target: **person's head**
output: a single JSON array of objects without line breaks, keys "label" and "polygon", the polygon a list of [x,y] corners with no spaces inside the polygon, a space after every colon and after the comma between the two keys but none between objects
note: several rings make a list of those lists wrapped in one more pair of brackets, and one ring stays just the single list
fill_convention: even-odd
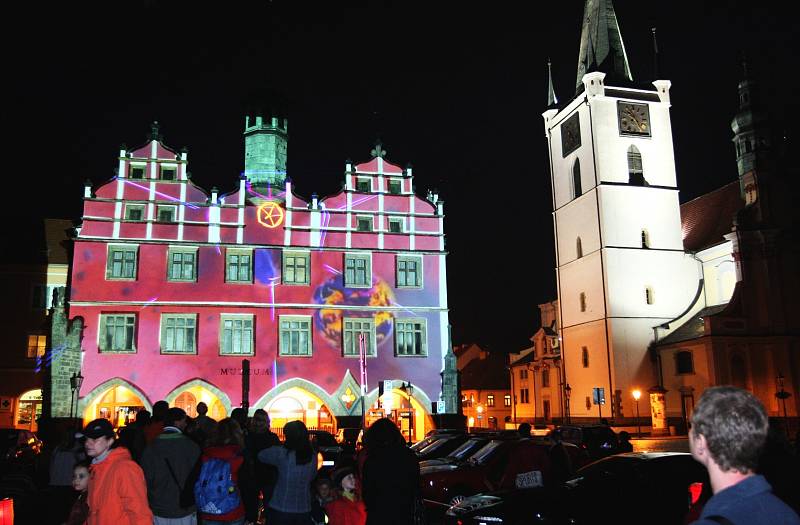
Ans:
[{"label": "person's head", "polygon": [[196,411],[199,416],[203,416],[207,414],[208,410],[206,403],[202,401],[198,403],[196,407]]},{"label": "person's head", "polygon": [[244,428],[247,423],[247,412],[242,407],[237,407],[232,410],[230,417],[238,422],[241,428]]},{"label": "person's head", "polygon": [[151,413],[145,409],[137,411],[136,418],[136,423],[139,425],[147,425],[151,420]]},{"label": "person's head", "polygon": [[265,411],[259,408],[254,414],[252,418],[250,427],[253,433],[263,433],[268,431],[270,423],[269,417]]},{"label": "person's head", "polygon": [[706,466],[713,462],[724,472],[734,471],[745,474],[752,472],[756,469],[759,456],[767,437],[769,422],[764,406],[753,394],[742,389],[730,386],[707,388],[700,398],[691,418],[691,428],[689,434],[690,449],[694,458]]},{"label": "person's head", "polygon": [[618,433],[618,437],[621,442],[629,442],[630,440],[630,434],[626,431],[621,431]]},{"label": "person's head", "polygon": [[76,463],[73,469],[72,485],[73,489],[79,492],[83,492],[88,489],[89,475],[89,465],[88,461],[82,461],[77,463]]},{"label": "person's head", "polygon": [[313,453],[313,449],[310,443],[308,431],[304,423],[298,420],[287,422],[287,424],[283,427],[285,440],[284,445],[288,450],[295,452],[296,458],[296,464],[300,465],[308,463],[312,459]]},{"label": "person's head", "polygon": [[332,485],[330,480],[326,478],[318,478],[315,483],[316,494],[322,499],[326,499],[330,497]]},{"label": "person's head", "polygon": [[232,418],[224,418],[216,426],[215,430],[210,440],[210,444],[213,446],[236,445],[243,448],[244,444],[244,441],[242,432],[238,422]]},{"label": "person's head", "polygon": [[354,492],[356,485],[355,471],[349,467],[345,467],[338,470],[333,474],[334,482],[341,490],[348,492]]},{"label": "person's head", "polygon": [[113,427],[109,421],[103,418],[99,418],[89,423],[82,432],[86,439],[85,446],[86,452],[89,457],[94,458],[101,456],[113,446],[115,439],[115,433]]},{"label": "person's head", "polygon": [[518,428],[518,431],[521,437],[531,437],[531,425],[528,423],[521,423]]},{"label": "person's head", "polygon": [[171,407],[168,411],[164,421],[165,426],[169,426],[177,428],[184,432],[187,425],[187,416],[186,412],[182,409],[178,407]]},{"label": "person's head", "polygon": [[404,439],[396,424],[391,420],[387,418],[381,418],[374,422],[367,430],[364,434],[363,443],[365,448],[370,449],[376,449],[399,445],[404,445]]},{"label": "person's head", "polygon": [[154,420],[163,422],[166,418],[169,410],[169,405],[165,400],[161,400],[156,402],[153,406],[153,410],[152,419]]}]

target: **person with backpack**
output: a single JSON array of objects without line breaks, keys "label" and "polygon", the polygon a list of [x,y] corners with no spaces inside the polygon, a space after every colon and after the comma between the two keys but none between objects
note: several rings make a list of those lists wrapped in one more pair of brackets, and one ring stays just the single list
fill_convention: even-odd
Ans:
[{"label": "person with backpack", "polygon": [[243,525],[245,521],[245,512],[239,482],[244,461],[242,431],[237,422],[231,418],[225,418],[219,422],[207,448],[202,452],[200,473],[194,486],[195,500],[201,525],[219,525],[223,523],[231,525]]},{"label": "person with backpack", "polygon": [[270,525],[307,525],[311,523],[311,484],[317,473],[317,456],[309,440],[308,430],[302,421],[291,421],[284,426],[285,443],[283,447],[270,447],[259,452],[258,460],[264,463],[276,466],[278,471],[277,482],[268,504],[267,514]]}]

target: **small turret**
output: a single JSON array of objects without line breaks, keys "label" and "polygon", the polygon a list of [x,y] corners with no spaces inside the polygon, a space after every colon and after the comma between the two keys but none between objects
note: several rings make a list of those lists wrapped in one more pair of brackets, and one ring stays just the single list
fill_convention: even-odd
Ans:
[{"label": "small turret", "polygon": [[266,117],[259,115],[248,115],[245,119],[245,168],[244,175],[254,187],[263,187],[281,188],[285,187],[287,157],[288,131],[288,122],[286,118]]}]

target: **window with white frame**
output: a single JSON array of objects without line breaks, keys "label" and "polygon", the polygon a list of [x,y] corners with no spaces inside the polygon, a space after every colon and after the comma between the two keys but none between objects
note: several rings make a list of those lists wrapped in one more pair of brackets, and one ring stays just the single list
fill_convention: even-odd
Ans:
[{"label": "window with white frame", "polygon": [[404,233],[404,218],[388,218],[389,230],[390,233]]},{"label": "window with white frame", "polygon": [[26,353],[27,358],[35,358],[44,356],[46,352],[47,336],[45,335],[34,334],[28,336],[27,355]]},{"label": "window with white frame", "polygon": [[161,319],[161,353],[192,354],[196,353],[196,314],[162,314]]},{"label": "window with white frame", "polygon": [[253,329],[253,315],[247,315],[222,314],[220,319],[220,355],[253,355],[254,342]]},{"label": "window with white frame", "polygon": [[504,403],[504,407],[510,407],[511,405],[511,395],[509,394],[505,394],[504,397],[503,401]]},{"label": "window with white frame", "polygon": [[172,181],[177,179],[177,168],[174,166],[161,166],[160,173],[160,179],[167,181]]},{"label": "window with white frame", "polygon": [[396,262],[397,272],[397,288],[421,288],[423,284],[422,269],[422,258],[417,256],[397,256]]},{"label": "window with white frame", "polygon": [[355,287],[368,288],[372,286],[371,261],[371,254],[346,254],[344,257],[344,283],[346,287]]},{"label": "window with white frame", "polygon": [[357,219],[357,231],[362,232],[371,232],[373,229],[373,218],[370,216],[357,216],[356,221]]},{"label": "window with white frame", "polygon": [[396,355],[401,356],[427,356],[426,328],[426,321],[423,319],[394,319]]},{"label": "window with white frame", "polygon": [[527,379],[528,377],[528,370],[525,368],[521,368],[519,376],[520,376],[520,380]]},{"label": "window with white frame", "polygon": [[343,318],[343,355],[348,356],[360,356],[361,335],[363,334],[366,353],[369,356],[375,356],[375,340],[376,336],[374,319],[370,318]]},{"label": "window with white frame", "polygon": [[173,281],[192,282],[196,280],[197,249],[189,248],[170,248],[168,252],[168,280]]},{"label": "window with white frame", "polygon": [[135,342],[136,316],[133,314],[101,314],[98,347],[101,352],[135,352]]},{"label": "window with white frame", "polygon": [[226,252],[226,282],[247,283],[252,282],[252,251],[244,250],[228,249]]},{"label": "window with white frame", "polygon": [[281,315],[279,318],[280,334],[279,343],[279,351],[281,356],[312,356],[311,316],[299,316]]},{"label": "window with white frame", "polygon": [[388,192],[391,194],[400,194],[402,191],[402,181],[399,179],[388,179]]},{"label": "window with white frame", "polygon": [[129,168],[129,179],[144,179],[146,174],[146,165],[131,165]]},{"label": "window with white frame", "polygon": [[310,252],[298,252],[284,251],[283,256],[282,283],[289,285],[307,285],[310,281]]},{"label": "window with white frame", "polygon": [[356,189],[358,192],[369,193],[372,189],[371,178],[365,177],[358,177],[356,180]]},{"label": "window with white frame", "polygon": [[494,407],[495,405],[495,396],[492,394],[488,394],[487,397],[487,402],[486,400],[487,407]]},{"label": "window with white frame", "polygon": [[529,389],[525,388],[524,389],[520,389],[520,403],[523,404],[528,404],[529,402]]},{"label": "window with white frame", "polygon": [[132,221],[143,221],[145,218],[145,205],[141,204],[125,204],[125,220]]},{"label": "window with white frame", "polygon": [[177,213],[177,207],[173,205],[158,205],[157,208],[157,221],[159,222],[172,223],[176,221]]},{"label": "window with white frame", "polygon": [[137,271],[137,256],[138,246],[132,245],[108,245],[107,260],[106,279],[135,279]]}]

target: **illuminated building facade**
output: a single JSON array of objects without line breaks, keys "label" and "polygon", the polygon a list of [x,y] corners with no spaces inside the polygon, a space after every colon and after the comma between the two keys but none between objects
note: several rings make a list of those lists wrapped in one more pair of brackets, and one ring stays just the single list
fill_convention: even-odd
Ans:
[{"label": "illuminated building facade", "polygon": [[461,377],[461,406],[468,428],[504,429],[511,416],[512,399],[507,371],[507,355],[486,352],[476,344],[459,346],[454,349]]},{"label": "illuminated building facade", "polygon": [[[426,199],[414,195],[412,168],[403,169],[384,160],[385,151],[376,146],[368,163],[346,163],[343,190],[326,198],[301,198],[286,175],[286,120],[247,117],[245,131],[245,172],[232,192],[204,191],[189,180],[187,151],[177,152],[162,144],[156,128],[145,146],[119,152],[118,176],[94,189],[86,186],[82,224],[75,240],[69,305],[70,329],[82,329],[79,351],[84,382],[80,392],[80,417],[108,417],[121,425],[134,409],[164,399],[194,414],[196,404],[204,400],[217,420],[243,404],[243,373],[249,377],[249,409],[266,408],[276,428],[293,419],[303,420],[309,427],[334,428],[338,422],[358,426],[364,401],[367,411],[376,404],[378,381],[393,380],[395,385],[413,385],[414,431],[421,437],[431,426],[432,401],[440,412],[456,412],[454,365],[446,369],[449,338],[442,201],[435,194]],[[365,401],[360,394],[362,339],[368,380]],[[385,405],[400,407],[406,392],[384,392]],[[54,415],[64,415],[64,402],[54,404]],[[250,374],[243,372],[243,359],[249,359]],[[63,400],[64,392],[54,388],[54,397]]]}]

